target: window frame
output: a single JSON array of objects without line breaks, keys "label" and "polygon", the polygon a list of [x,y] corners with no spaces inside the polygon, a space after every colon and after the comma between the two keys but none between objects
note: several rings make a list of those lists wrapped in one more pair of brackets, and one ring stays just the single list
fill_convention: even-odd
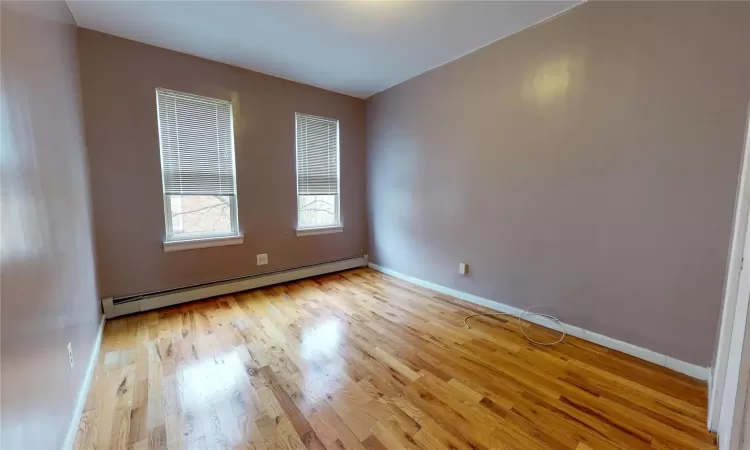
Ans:
[{"label": "window frame", "polygon": [[[311,235],[336,233],[343,231],[343,225],[341,217],[341,210],[340,206],[342,193],[341,190],[341,169],[340,171],[341,157],[340,120],[308,113],[295,112],[294,132],[295,160],[296,206],[296,233],[298,237]],[[335,224],[313,227],[300,225],[300,204],[299,181],[299,159],[298,136],[297,132],[298,128],[298,120],[301,115],[334,122],[336,123],[336,169],[337,189],[336,200],[334,206]]]},{"label": "window frame", "polygon": [[[155,91],[156,107],[162,188],[162,198],[164,210],[165,230],[163,245],[165,251],[185,250],[195,248],[242,244],[243,236],[239,224],[237,179],[233,103],[229,101],[204,96],[165,88],[157,87]],[[234,195],[229,195],[230,203],[230,221],[231,231],[227,232],[205,233],[186,233],[182,236],[175,234],[173,228],[170,195],[165,193],[164,152],[162,145],[162,127],[159,102],[159,91],[166,92],[171,92],[204,99],[212,103],[226,103],[229,107],[229,122],[232,162]]]}]

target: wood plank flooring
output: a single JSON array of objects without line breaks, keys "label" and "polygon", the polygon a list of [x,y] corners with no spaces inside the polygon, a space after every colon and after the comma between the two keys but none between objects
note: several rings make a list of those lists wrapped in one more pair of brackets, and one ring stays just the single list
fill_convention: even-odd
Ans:
[{"label": "wood plank flooring", "polygon": [[[572,337],[553,347],[533,346],[519,333],[515,319],[508,317],[470,319],[470,330],[461,323],[467,314],[491,311],[363,268],[107,321],[96,373],[74,445],[78,449],[487,449],[715,449],[715,436],[706,431],[706,385],[681,374]],[[531,325],[528,331],[541,339],[552,337],[552,331]]]}]

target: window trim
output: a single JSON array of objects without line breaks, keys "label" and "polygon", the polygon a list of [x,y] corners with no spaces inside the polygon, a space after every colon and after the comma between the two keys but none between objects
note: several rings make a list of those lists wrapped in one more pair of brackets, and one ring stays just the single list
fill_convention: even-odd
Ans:
[{"label": "window trim", "polygon": [[324,234],[329,234],[343,232],[344,227],[340,225],[336,225],[334,226],[315,227],[299,228],[296,229],[296,233],[297,237]]},{"label": "window trim", "polygon": [[163,242],[163,247],[165,252],[169,252],[186,250],[213,247],[237,245],[243,244],[245,236],[241,235],[233,235],[217,236],[206,238],[188,239],[169,241]]},{"label": "window trim", "polygon": [[[193,94],[160,87],[156,87],[154,92],[155,96],[160,158],[160,165],[162,184],[162,190],[165,224],[163,247],[165,252],[215,246],[233,245],[242,244],[243,236],[239,225],[238,204],[237,174],[233,103],[230,101]],[[164,153],[162,147],[162,128],[159,104],[159,91],[188,95],[194,97],[201,98],[210,103],[225,103],[229,106],[231,152],[234,175],[233,179],[234,196],[230,196],[230,213],[231,233],[214,233],[192,234],[180,237],[174,235],[172,224],[171,205],[168,196],[165,192],[164,165]],[[208,245],[208,241],[213,241],[216,245]],[[233,243],[227,243],[231,238],[235,238]]]},{"label": "window trim", "polygon": [[[341,172],[340,168],[341,162],[341,153],[340,149],[341,145],[340,134],[340,119],[325,117],[313,114],[295,112],[295,120],[294,124],[295,168],[296,198],[296,233],[298,237],[310,235],[325,234],[334,233],[343,231],[343,227],[340,204],[341,202]],[[299,150],[297,145],[298,139],[297,131],[298,119],[300,115],[318,118],[324,120],[336,122],[336,130],[337,146],[336,151],[337,159],[336,163],[337,177],[337,192],[334,210],[336,221],[334,224],[316,227],[304,227],[300,225],[300,209],[298,150]]]}]

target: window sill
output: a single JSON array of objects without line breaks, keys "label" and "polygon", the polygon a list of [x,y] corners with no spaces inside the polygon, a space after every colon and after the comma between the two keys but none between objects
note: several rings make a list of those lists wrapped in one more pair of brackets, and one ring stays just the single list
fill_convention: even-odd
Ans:
[{"label": "window sill", "polygon": [[205,238],[199,239],[179,240],[167,241],[163,243],[164,252],[169,252],[187,250],[203,248],[235,245],[239,245],[243,243],[244,239],[244,235],[239,235],[235,236],[226,236]]},{"label": "window sill", "polygon": [[343,226],[333,226],[329,227],[309,228],[299,228],[296,230],[296,234],[298,237],[314,235],[327,234],[343,232]]}]

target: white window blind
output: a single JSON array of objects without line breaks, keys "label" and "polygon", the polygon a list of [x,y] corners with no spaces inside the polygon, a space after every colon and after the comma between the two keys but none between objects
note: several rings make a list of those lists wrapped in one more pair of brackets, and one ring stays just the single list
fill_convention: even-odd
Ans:
[{"label": "white window blind", "polygon": [[157,99],[164,193],[168,195],[209,195],[232,196],[236,195],[232,128],[232,114],[231,103],[224,101],[158,88]]},{"label": "white window blind", "polygon": [[298,195],[338,195],[338,121],[298,113],[296,119]]},{"label": "white window blind", "polygon": [[339,226],[339,124],[337,120],[296,113],[296,152],[297,174],[298,208],[298,228],[307,228]]}]

